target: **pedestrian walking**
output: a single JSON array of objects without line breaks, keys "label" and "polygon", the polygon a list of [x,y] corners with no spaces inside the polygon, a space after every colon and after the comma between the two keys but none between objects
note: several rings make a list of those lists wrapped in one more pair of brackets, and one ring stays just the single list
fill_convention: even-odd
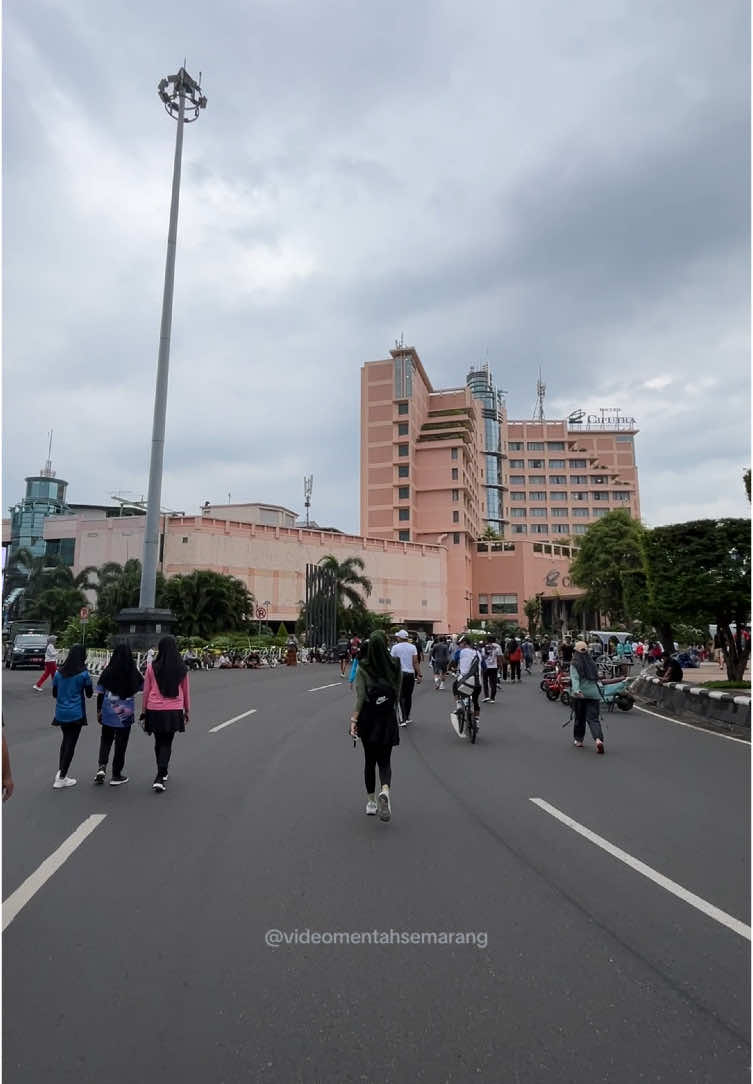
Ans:
[{"label": "pedestrian walking", "polygon": [[534,647],[529,637],[526,637],[521,648],[525,664],[525,671],[529,676],[532,672],[531,668],[534,660]]},{"label": "pedestrian walking", "polygon": [[144,682],[142,715],[145,733],[153,735],[157,771],[153,786],[156,792],[165,792],[174,733],[184,732],[190,713],[190,692],[188,671],[180,656],[175,639],[168,634],[159,641],[156,658],[147,670]]},{"label": "pedestrian walking", "polygon": [[72,646],[64,662],[53,677],[52,694],[56,701],[55,714],[51,725],[59,726],[62,734],[59,758],[59,768],[53,783],[54,790],[75,786],[78,780],[67,776],[82,727],[87,724],[86,715],[85,698],[91,698],[93,691],[91,678],[86,668],[86,658],[84,646],[77,643]]},{"label": "pedestrian walking", "polygon": [[510,641],[509,648],[510,674],[511,683],[517,679],[518,683],[522,680],[521,673],[522,650],[518,640],[514,638]]},{"label": "pedestrian walking", "polygon": [[596,664],[589,652],[586,642],[581,640],[576,642],[570,669],[571,689],[571,701],[574,717],[574,746],[582,748],[587,723],[595,742],[597,753],[601,754],[605,752],[600,716],[600,707],[601,693],[598,683],[598,673]]},{"label": "pedestrian walking", "polygon": [[345,678],[345,672],[346,664],[350,657],[350,645],[349,638],[343,633],[337,642],[335,650],[337,659],[340,666],[341,676]]},{"label": "pedestrian walking", "polygon": [[408,632],[403,629],[396,634],[397,642],[392,648],[390,653],[392,657],[399,660],[402,673],[400,692],[400,704],[401,714],[400,725],[404,726],[411,723],[412,697],[416,682],[420,682],[422,678],[419,663],[417,648],[410,640]]},{"label": "pedestrian walking", "polygon": [[57,669],[57,650],[55,646],[57,636],[48,637],[45,653],[44,668],[43,673],[36,682],[31,686],[37,691],[41,691],[44,684],[48,677],[53,679]]},{"label": "pedestrian walking", "polygon": [[98,784],[104,783],[111,748],[114,744],[113,768],[110,785],[115,786],[126,783],[129,779],[124,770],[126,752],[135,715],[135,694],[142,689],[144,681],[133,659],[130,648],[125,644],[119,644],[115,648],[108,664],[100,676],[96,687],[97,699],[97,719],[101,726],[101,733],[98,766],[94,781]]},{"label": "pedestrian walking", "polygon": [[450,650],[446,636],[439,636],[432,644],[429,654],[429,660],[434,672],[434,685],[436,690],[440,691],[444,689],[444,683],[446,679],[450,656]]},{"label": "pedestrian walking", "polygon": [[499,660],[503,657],[503,652],[494,635],[489,634],[482,650],[485,666],[482,673],[484,701],[492,703],[496,701],[498,678],[498,670]]},{"label": "pedestrian walking", "polygon": [[[380,820],[387,821],[391,819],[391,749],[399,743],[397,712],[401,683],[405,676],[401,668],[401,660],[390,655],[384,633],[377,629],[368,640],[364,658],[360,662],[355,682],[356,704],[350,723],[350,733],[354,738],[360,738],[364,752],[364,778],[367,794],[366,815],[379,815]],[[379,770],[380,794],[376,794],[376,766]]]}]

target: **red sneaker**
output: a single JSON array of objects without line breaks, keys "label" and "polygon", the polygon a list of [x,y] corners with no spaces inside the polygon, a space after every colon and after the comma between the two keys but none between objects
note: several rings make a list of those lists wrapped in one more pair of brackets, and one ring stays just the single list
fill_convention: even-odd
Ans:
[{"label": "red sneaker", "polygon": [[597,738],[596,743],[596,750],[597,754],[604,754],[605,750],[603,741]]}]

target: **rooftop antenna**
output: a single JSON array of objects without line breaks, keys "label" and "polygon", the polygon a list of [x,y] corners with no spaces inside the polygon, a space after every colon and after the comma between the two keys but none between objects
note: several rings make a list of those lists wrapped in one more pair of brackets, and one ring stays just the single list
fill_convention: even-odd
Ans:
[{"label": "rooftop antenna", "polygon": [[544,422],[544,400],[546,392],[546,385],[542,380],[542,375],[541,368],[539,368],[539,378],[537,382],[537,402],[534,411],[532,420],[540,422]]},{"label": "rooftop antenna", "polygon": [[56,474],[52,469],[51,453],[53,434],[52,428],[49,433],[48,457],[44,469],[40,472],[43,477],[53,478]]},{"label": "rooftop antenna", "polygon": [[309,511],[311,503],[311,497],[313,485],[313,475],[304,476],[304,500],[306,511],[306,527],[308,528],[310,524],[309,515]]}]

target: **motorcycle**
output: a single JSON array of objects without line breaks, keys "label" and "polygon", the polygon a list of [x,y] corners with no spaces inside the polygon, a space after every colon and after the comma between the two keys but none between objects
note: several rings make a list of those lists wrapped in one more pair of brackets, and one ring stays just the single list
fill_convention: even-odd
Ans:
[{"label": "motorcycle", "polygon": [[543,691],[545,692],[547,699],[553,702],[559,700],[566,705],[570,703],[570,680],[569,673],[563,669],[559,669],[549,678],[545,678],[542,683]]}]

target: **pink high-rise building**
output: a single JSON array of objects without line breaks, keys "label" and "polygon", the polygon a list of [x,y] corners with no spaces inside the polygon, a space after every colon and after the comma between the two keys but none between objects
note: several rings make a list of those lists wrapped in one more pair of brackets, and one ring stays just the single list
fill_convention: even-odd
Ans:
[{"label": "pink high-rise building", "polygon": [[[447,550],[447,609],[450,628],[459,628],[471,619],[502,619],[524,623],[524,600],[538,594],[556,600],[559,610],[551,618],[565,621],[567,607],[581,592],[568,581],[567,568],[578,535],[611,508],[626,507],[637,518],[640,513],[633,421],[612,410],[589,416],[578,410],[565,420],[508,421],[503,395],[496,389],[488,367],[470,369],[463,387],[434,390],[415,348],[398,345],[385,360],[366,363],[362,368],[361,423],[361,532],[364,536],[444,545]],[[491,529],[500,540],[481,537]]]}]

